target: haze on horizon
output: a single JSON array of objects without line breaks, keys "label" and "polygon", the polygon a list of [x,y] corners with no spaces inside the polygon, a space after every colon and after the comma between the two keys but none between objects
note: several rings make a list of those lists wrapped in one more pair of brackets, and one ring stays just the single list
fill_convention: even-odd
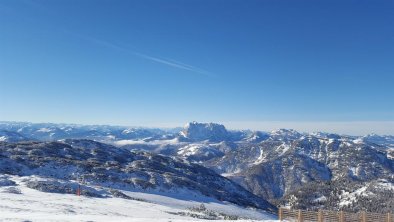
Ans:
[{"label": "haze on horizon", "polygon": [[354,135],[362,135],[372,133],[394,135],[394,28],[394,2],[388,0],[378,1],[289,1],[256,1],[189,1],[169,0],[164,3],[158,0],[138,1],[93,1],[3,0],[0,4],[0,121],[15,121],[121,125],[126,126],[169,127],[181,126],[190,121],[221,123],[231,129],[271,130],[278,128],[290,128],[305,132],[322,131]]}]

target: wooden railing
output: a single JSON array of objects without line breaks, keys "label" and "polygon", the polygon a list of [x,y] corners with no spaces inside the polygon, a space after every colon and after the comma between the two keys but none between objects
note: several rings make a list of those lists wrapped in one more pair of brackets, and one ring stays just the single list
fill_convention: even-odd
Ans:
[{"label": "wooden railing", "polygon": [[391,213],[382,214],[384,213],[377,213],[365,212],[353,213],[341,211],[330,211],[324,210],[314,211],[292,210],[285,208],[279,208],[279,221],[286,221],[309,222],[394,222],[394,215]]}]

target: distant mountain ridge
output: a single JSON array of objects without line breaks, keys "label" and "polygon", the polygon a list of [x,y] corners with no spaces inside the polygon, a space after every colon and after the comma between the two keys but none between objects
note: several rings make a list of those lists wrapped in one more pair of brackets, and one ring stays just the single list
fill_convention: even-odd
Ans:
[{"label": "distant mountain ridge", "polygon": [[16,142],[32,140],[32,139],[22,135],[22,134],[12,131],[4,130],[0,130],[0,141],[7,142]]},{"label": "distant mountain ridge", "polygon": [[[199,123],[194,121],[188,123],[182,128],[173,128],[168,129],[136,127],[132,128],[123,126],[98,125],[65,124],[43,123],[15,122],[0,121],[0,130],[19,134],[19,136],[25,137],[33,140],[52,141],[62,139],[90,139],[105,142],[110,142],[122,140],[140,140],[144,139],[157,140],[161,140],[178,138],[179,141],[196,142],[206,141],[211,142],[233,141],[260,142],[271,137],[276,137],[289,140],[309,135],[317,137],[337,139],[343,137],[338,134],[317,132],[311,133],[300,133],[291,129],[280,129],[269,132],[244,130],[227,130],[224,125],[213,123]],[[368,142],[384,146],[394,147],[394,136],[388,135],[382,135],[371,134],[363,136],[353,136],[354,140],[358,138]]]},{"label": "distant mountain ridge", "polygon": [[68,124],[38,123],[12,122],[0,122],[0,130],[5,130],[11,132],[15,132],[26,137],[43,141],[53,141],[63,139],[90,139],[100,141],[109,141],[131,139],[159,138],[163,135],[172,135],[171,129],[168,131],[156,128],[141,128],[143,127],[134,128],[118,126],[100,125],[90,125]]}]

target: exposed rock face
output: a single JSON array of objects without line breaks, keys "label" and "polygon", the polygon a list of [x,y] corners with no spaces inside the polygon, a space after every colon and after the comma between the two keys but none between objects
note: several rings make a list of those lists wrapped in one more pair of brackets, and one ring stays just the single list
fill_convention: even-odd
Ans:
[{"label": "exposed rock face", "polygon": [[181,132],[180,135],[186,139],[186,140],[193,141],[199,141],[208,140],[212,142],[216,142],[228,140],[230,136],[229,132],[228,132],[224,126],[219,124],[213,123],[205,123],[189,122]]}]

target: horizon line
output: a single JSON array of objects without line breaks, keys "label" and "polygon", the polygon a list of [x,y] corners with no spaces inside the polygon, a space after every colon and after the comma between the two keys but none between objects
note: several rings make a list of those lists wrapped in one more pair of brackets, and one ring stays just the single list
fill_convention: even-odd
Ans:
[{"label": "horizon line", "polygon": [[[332,133],[340,135],[353,136],[362,136],[374,134],[384,136],[393,136],[394,132],[384,132],[394,129],[394,121],[385,121],[381,120],[375,121],[367,120],[369,121],[361,121],[357,120],[351,121],[189,121],[183,124],[177,123],[151,123],[143,124],[137,123],[131,124],[123,123],[74,123],[66,122],[26,121],[4,120],[0,120],[0,123],[19,123],[42,124],[67,125],[84,126],[110,126],[115,127],[157,129],[170,129],[183,128],[186,124],[191,122],[204,123],[215,123],[223,125],[228,130],[246,130],[255,131],[270,132],[281,129],[295,130],[301,133],[314,133],[318,132],[327,133]],[[361,132],[364,131],[364,133],[352,133],[348,131],[353,131],[349,125],[356,125],[357,131]],[[379,124],[379,130],[369,130],[369,132],[365,132],[365,128],[376,128],[377,124]]]}]

